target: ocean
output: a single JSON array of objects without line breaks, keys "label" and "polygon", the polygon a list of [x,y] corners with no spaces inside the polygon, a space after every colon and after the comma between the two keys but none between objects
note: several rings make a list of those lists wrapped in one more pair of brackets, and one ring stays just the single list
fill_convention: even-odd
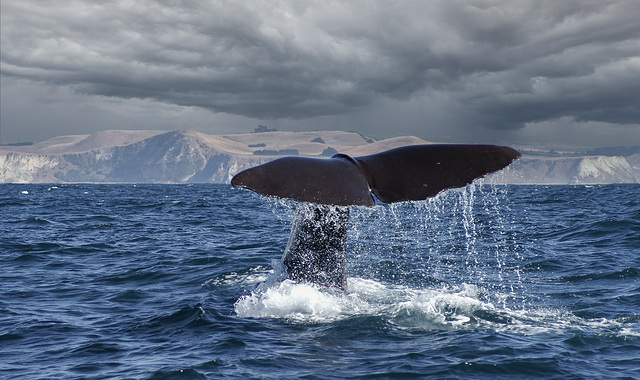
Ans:
[{"label": "ocean", "polygon": [[279,260],[287,243],[296,202],[261,197],[253,192],[224,185],[74,185],[2,184],[0,188],[0,379],[203,379],[232,378],[269,379],[375,379],[398,378],[473,379],[613,379],[640,379],[640,185],[544,186],[472,185],[425,201],[352,208],[348,234],[348,289],[344,291],[294,283],[284,277]]}]

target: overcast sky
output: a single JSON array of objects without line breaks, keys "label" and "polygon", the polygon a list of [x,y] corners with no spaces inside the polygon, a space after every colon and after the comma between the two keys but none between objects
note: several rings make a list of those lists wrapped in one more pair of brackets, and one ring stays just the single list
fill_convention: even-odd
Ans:
[{"label": "overcast sky", "polygon": [[412,134],[429,140],[443,142],[578,145],[640,145],[640,1],[504,0],[468,1],[457,0],[427,1],[277,1],[151,0],[77,1],[5,0],[1,2],[1,142],[40,141],[57,135],[90,133],[104,129],[193,129],[212,134],[248,132],[260,124],[283,130],[335,129],[356,131],[380,138]]}]

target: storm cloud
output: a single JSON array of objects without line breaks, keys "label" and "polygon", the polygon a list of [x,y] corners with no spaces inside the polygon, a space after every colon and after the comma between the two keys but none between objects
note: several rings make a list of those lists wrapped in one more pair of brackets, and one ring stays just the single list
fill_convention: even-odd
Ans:
[{"label": "storm cloud", "polygon": [[[553,120],[628,126],[637,131],[640,118],[640,1],[620,1],[392,1],[306,2],[294,1],[112,1],[108,2],[19,0],[2,2],[2,77],[71,88],[75,94],[122,99],[151,99],[168,105],[192,107],[259,120],[331,120],[339,126],[338,117],[346,115],[350,123],[369,112],[375,115],[381,105],[406,107],[408,113],[431,109],[434,122],[490,131],[511,131]],[[419,133],[424,123],[400,132]],[[367,122],[350,128],[365,132]]]}]

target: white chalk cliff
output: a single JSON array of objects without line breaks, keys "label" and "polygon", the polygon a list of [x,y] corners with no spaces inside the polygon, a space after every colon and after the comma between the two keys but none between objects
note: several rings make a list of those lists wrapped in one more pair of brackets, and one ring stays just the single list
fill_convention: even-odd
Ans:
[{"label": "white chalk cliff", "polygon": [[[170,132],[156,131],[120,131],[114,130],[88,135],[62,136],[31,146],[0,146],[0,183],[74,183],[83,182],[106,183],[228,183],[237,172],[284,155],[296,154],[314,157],[326,157],[338,152],[355,156],[371,154],[400,146],[430,143],[417,137],[406,136],[377,141],[357,133],[336,131],[292,132],[270,132],[215,136],[187,130]],[[595,155],[575,157],[548,157],[540,155],[525,155],[505,170],[491,177],[488,182],[523,184],[573,184],[640,183],[640,152],[623,155]]]}]

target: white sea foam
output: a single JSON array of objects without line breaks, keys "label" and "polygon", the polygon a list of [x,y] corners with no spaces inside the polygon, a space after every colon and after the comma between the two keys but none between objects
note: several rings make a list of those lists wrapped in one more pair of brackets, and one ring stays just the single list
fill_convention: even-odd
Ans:
[{"label": "white sea foam", "polygon": [[254,293],[249,296],[245,296],[238,300],[235,305],[236,312],[240,317],[269,318],[283,318],[287,319],[316,321],[325,320],[331,321],[336,319],[342,314],[343,310],[341,303],[341,298],[326,292],[321,291],[317,286],[308,284],[295,284],[287,279],[276,286],[267,288],[265,291]]},{"label": "white sea foam", "polygon": [[311,284],[300,284],[287,280],[268,286],[260,286],[250,294],[242,297],[235,303],[235,310],[238,316],[258,318],[278,318],[306,322],[329,322],[355,316],[368,315],[377,315],[389,318],[392,323],[406,327],[420,327],[424,322],[429,327],[452,327],[469,322],[474,311],[483,308],[491,309],[491,305],[484,303],[476,298],[477,292],[472,285],[454,289],[413,289],[409,287],[385,284],[372,280],[357,278],[350,278],[347,292],[319,287]]},{"label": "white sea foam", "polygon": [[[603,318],[595,320],[584,319],[564,310],[544,309],[512,309],[486,300],[485,292],[474,285],[466,284],[460,286],[425,289],[419,289],[359,278],[350,278],[347,292],[320,287],[312,284],[299,284],[289,280],[277,282],[267,280],[249,294],[241,297],[234,305],[238,317],[282,319],[298,323],[328,323],[359,316],[379,316],[398,329],[414,331],[442,330],[474,328],[528,335],[552,334],[575,331],[582,331],[599,334],[612,335],[635,339],[640,337],[640,332],[629,328],[628,324]],[[501,295],[494,295],[492,299],[501,299]]]}]

